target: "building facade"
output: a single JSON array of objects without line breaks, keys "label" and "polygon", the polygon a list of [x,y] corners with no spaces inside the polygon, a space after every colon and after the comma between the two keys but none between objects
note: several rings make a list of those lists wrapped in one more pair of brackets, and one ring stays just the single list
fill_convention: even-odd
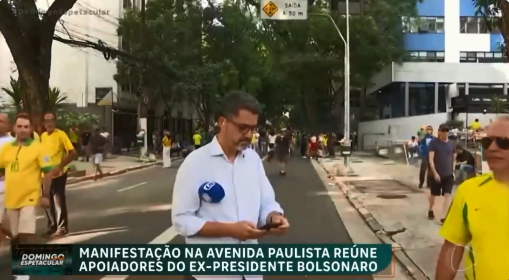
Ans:
[{"label": "building facade", "polygon": [[406,56],[402,62],[394,62],[375,77],[372,86],[367,91],[368,99],[375,99],[376,120],[359,122],[359,134],[364,148],[370,148],[388,141],[407,140],[423,125],[431,125],[437,128],[439,124],[452,119],[457,119],[468,123],[477,118],[486,126],[495,116],[492,106],[494,96],[499,96],[500,100],[507,101],[509,78],[509,68],[502,50],[503,38],[498,30],[488,31],[482,17],[478,16],[472,0],[425,0],[418,4],[418,18],[403,18]]}]

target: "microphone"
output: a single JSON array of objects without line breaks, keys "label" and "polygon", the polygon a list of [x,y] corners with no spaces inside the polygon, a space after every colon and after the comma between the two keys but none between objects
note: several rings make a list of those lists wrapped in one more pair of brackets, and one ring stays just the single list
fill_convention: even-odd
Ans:
[{"label": "microphone", "polygon": [[224,189],[219,183],[215,182],[206,182],[200,186],[198,192],[200,199],[203,201],[211,203],[218,203],[225,197],[225,193]]}]

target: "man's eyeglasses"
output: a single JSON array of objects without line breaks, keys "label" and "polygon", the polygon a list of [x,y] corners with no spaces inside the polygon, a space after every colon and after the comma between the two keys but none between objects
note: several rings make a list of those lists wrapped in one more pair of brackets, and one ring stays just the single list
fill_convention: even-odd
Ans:
[{"label": "man's eyeglasses", "polygon": [[251,132],[255,130],[257,126],[258,125],[252,125],[239,123],[234,121],[230,119],[228,119],[230,123],[231,123],[237,128],[240,133],[245,134],[251,131]]},{"label": "man's eyeglasses", "polygon": [[509,138],[501,137],[485,137],[481,139],[481,144],[483,148],[487,150],[491,146],[494,141],[498,147],[503,150],[509,150]]}]

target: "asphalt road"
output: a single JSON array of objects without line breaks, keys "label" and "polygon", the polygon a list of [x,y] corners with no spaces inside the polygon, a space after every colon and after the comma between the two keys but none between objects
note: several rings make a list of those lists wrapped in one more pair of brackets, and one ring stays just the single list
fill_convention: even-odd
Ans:
[{"label": "asphalt road", "polygon": [[[117,243],[157,243],[183,243],[183,238],[176,235],[171,226],[171,198],[174,179],[179,161],[173,169],[163,169],[159,166],[153,167],[101,180],[95,183],[87,182],[68,187],[68,200],[70,215],[70,235],[56,242],[63,244],[68,243],[100,244]],[[331,199],[326,193],[325,187],[308,160],[293,157],[289,163],[286,177],[279,176],[276,164],[266,164],[266,172],[275,189],[277,198],[283,207],[291,225],[291,230],[284,236],[263,238],[260,243],[352,243],[348,233],[339,216]],[[10,256],[4,253],[0,258],[0,279],[10,279]],[[34,280],[64,280],[77,278],[70,276],[52,277],[30,277]],[[110,278],[102,276],[86,277],[86,279],[101,280],[111,279],[122,280],[133,280],[132,276]],[[38,231],[44,232],[46,217],[41,217],[38,221]],[[315,280],[319,277],[291,277],[295,279]],[[264,279],[276,279],[268,276]]]}]

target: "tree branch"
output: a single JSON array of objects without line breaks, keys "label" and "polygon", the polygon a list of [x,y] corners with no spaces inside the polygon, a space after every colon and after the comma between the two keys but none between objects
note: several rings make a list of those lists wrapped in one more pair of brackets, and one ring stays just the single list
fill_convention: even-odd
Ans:
[{"label": "tree branch", "polygon": [[[78,0],[55,0],[51,5],[43,16],[42,21],[45,26],[45,28],[50,28],[54,29],[58,20],[70,10],[74,5],[77,1]],[[32,0],[30,1],[34,2],[36,1]]]}]

